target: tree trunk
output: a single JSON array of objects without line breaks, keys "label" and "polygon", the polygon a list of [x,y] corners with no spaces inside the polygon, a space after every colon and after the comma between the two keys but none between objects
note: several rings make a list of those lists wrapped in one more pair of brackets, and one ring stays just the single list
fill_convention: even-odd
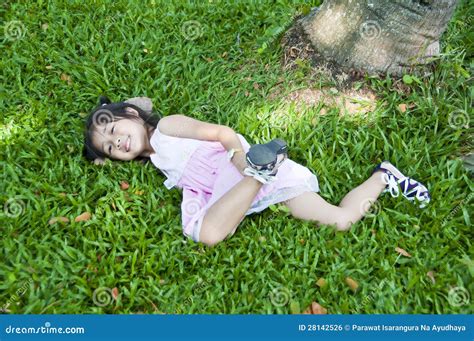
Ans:
[{"label": "tree trunk", "polygon": [[439,54],[439,38],[446,28],[456,6],[457,0],[326,0],[321,6],[313,10],[305,17],[299,20],[298,24],[316,52],[326,60],[334,62],[345,69],[353,69],[366,72],[370,74],[385,73],[400,75],[415,66],[429,62],[431,57]]}]

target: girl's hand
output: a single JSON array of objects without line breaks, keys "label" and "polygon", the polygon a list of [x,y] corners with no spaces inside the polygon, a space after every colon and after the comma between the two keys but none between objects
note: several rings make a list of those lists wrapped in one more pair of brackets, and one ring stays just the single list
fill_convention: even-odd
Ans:
[{"label": "girl's hand", "polygon": [[246,154],[245,152],[236,152],[233,157],[232,160],[232,162],[242,175],[245,176],[245,175],[243,172],[246,167],[247,167]]}]

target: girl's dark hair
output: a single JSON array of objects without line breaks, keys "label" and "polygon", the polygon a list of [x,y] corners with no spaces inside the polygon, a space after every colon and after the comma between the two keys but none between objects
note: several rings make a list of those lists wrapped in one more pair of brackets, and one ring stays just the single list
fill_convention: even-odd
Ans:
[{"label": "girl's dark hair", "polygon": [[[162,117],[162,115],[156,112],[149,113],[137,106],[126,102],[118,102],[112,103],[109,98],[102,96],[99,99],[99,104],[88,116],[85,121],[85,126],[84,147],[83,154],[86,159],[92,161],[98,158],[106,158],[109,156],[93,146],[92,139],[93,128],[98,125],[118,121],[122,119],[131,119],[137,120],[136,116],[126,111],[127,108],[133,108],[138,112],[139,116],[146,124],[156,128],[159,121]],[[143,162],[150,159],[146,157],[135,158]]]}]

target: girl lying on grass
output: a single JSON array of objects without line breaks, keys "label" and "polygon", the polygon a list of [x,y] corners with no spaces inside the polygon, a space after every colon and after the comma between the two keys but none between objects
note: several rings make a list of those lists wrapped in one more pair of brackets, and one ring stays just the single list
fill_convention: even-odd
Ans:
[{"label": "girl lying on grass", "polygon": [[394,198],[400,193],[411,202],[417,200],[423,208],[431,199],[426,187],[417,181],[407,177],[387,160],[379,164],[367,180],[347,194],[338,206],[330,204],[317,194],[319,187],[317,177],[307,168],[289,159],[286,142],[277,138],[267,143],[250,146],[244,137],[229,127],[200,121],[183,115],[170,115],[162,118],[153,114],[151,100],[145,97],[134,98],[124,102],[111,103],[107,98],[101,97],[100,102],[87,119],[84,151],[86,158],[102,164],[106,158],[125,161],[141,158],[149,158],[154,165],[162,171],[167,178],[164,184],[167,188],[177,187],[182,189],[183,199],[181,206],[183,233],[194,240],[212,246],[234,233],[245,216],[263,210],[272,204],[281,203],[287,206],[293,217],[328,225],[334,225],[337,230],[347,230],[368,212],[371,205],[382,192],[389,192]]}]

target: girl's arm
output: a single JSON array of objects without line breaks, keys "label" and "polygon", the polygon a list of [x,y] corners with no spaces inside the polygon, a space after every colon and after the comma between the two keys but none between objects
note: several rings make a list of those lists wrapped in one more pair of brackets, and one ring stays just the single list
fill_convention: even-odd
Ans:
[{"label": "girl's arm", "polygon": [[[220,141],[226,150],[235,149],[245,150],[244,149],[237,135],[233,129],[227,126],[215,124],[197,120],[193,118],[178,114],[163,117],[158,124],[159,131],[170,136],[210,141]],[[244,152],[238,152],[233,156],[232,161],[239,171],[243,174],[243,171],[247,165]]]}]

